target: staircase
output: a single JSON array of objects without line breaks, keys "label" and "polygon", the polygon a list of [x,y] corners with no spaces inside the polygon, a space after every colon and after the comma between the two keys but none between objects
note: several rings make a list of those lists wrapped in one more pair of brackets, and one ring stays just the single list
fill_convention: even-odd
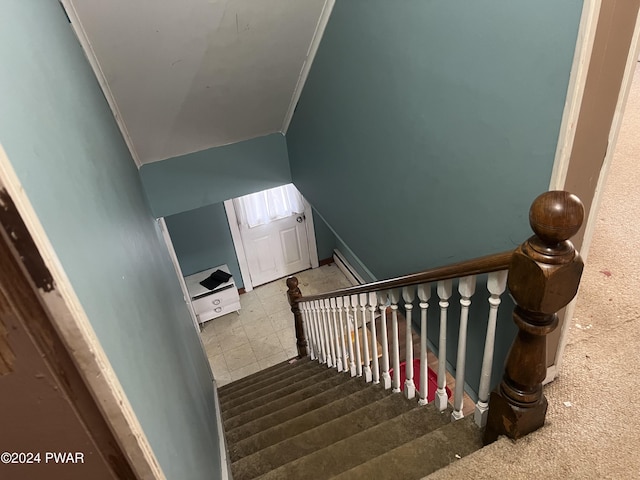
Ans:
[{"label": "staircase", "polygon": [[399,393],[392,393],[378,384],[366,383],[363,378],[344,375],[306,358],[282,363],[220,388],[219,394],[233,480],[265,479],[419,479],[482,447],[481,431],[470,418],[452,422],[450,409],[440,412],[433,403],[423,406]]},{"label": "staircase", "polygon": [[[528,214],[534,235],[516,249],[382,281],[309,296],[300,291],[296,277],[287,278],[288,296],[295,326],[298,358],[272,367],[218,389],[233,480],[264,479],[420,479],[504,435],[516,440],[543,426],[548,404],[541,390],[546,368],[546,337],[558,324],[557,312],[571,301],[578,289],[583,262],[568,239],[579,230],[585,212],[579,199],[567,192],[545,192],[534,201]],[[491,380],[499,305],[507,288],[516,305],[512,315],[518,330],[506,360],[503,378]],[[474,415],[467,417],[463,407],[467,341],[485,343]],[[469,317],[477,282],[487,289],[478,299],[489,303],[485,337],[467,335],[468,321],[483,322],[480,315]],[[459,327],[452,332],[457,338],[457,349],[451,374],[455,374],[455,383],[448,381],[447,335],[450,303],[459,301]],[[428,382],[427,357],[428,332],[436,322],[440,329],[437,341],[437,377]],[[411,327],[419,325],[418,342]],[[437,308],[429,322],[429,309]]]}]

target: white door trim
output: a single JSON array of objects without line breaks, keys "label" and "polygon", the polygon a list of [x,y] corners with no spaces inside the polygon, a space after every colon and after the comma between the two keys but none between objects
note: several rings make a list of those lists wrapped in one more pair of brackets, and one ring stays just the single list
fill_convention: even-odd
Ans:
[{"label": "white door trim", "polygon": [[[551,177],[549,186],[549,190],[564,190],[574,141],[590,64],[600,11],[602,4],[602,0],[585,0],[580,22],[565,104]],[[564,319],[557,349],[554,358],[554,364],[548,367],[544,384],[554,380],[557,376],[562,357],[568,338],[568,334],[575,306],[575,299],[565,308]]]},{"label": "white door trim", "polygon": [[[591,208],[587,219],[583,242],[580,253],[586,264],[597,221],[597,217],[602,199],[602,195],[614,155],[617,138],[619,133],[633,78],[640,51],[640,10],[635,25],[631,47],[628,55],[624,73],[608,140],[608,146],[595,190]],[[565,319],[556,356],[556,364],[549,368],[547,374],[547,379],[552,380],[557,374],[563,361],[562,357],[568,340],[569,326],[576,304],[576,298],[567,307],[565,311]]]},{"label": "white door trim", "polygon": [[157,221],[161,230],[169,255],[177,275],[178,279],[183,295],[184,300],[187,305],[188,310],[198,334],[200,333],[200,328],[191,300],[177,256],[167,227],[166,222],[164,217],[160,217]]},{"label": "white door trim", "polygon": [[[253,290],[248,263],[238,224],[237,217],[233,203],[233,200],[225,200],[224,205],[237,258],[245,291],[246,292]],[[310,260],[312,268],[317,268],[319,265],[318,253],[313,218],[312,209],[309,203],[302,196],[305,207],[306,226]]]},{"label": "white door trim", "polygon": [[37,291],[50,312],[52,321],[106,419],[119,443],[129,459],[136,476],[142,479],[162,479],[166,478],[131,405],[106,355],[41,223],[4,150],[0,144],[0,187],[6,188],[23,220],[44,262],[55,282],[55,288],[52,292]]},{"label": "white door trim", "polygon": [[565,104],[550,183],[549,190],[562,190],[565,185],[576,130],[577,122],[579,116],[588,73],[589,66],[592,53],[602,0],[585,0],[581,18]]},{"label": "white door trim", "polygon": [[[571,76],[566,105],[549,190],[563,190],[564,188],[578,119],[597,27],[602,0],[587,0],[584,5],[573,67],[576,73]],[[581,254],[586,263],[595,228],[602,193],[610,167],[623,115],[640,49],[640,11],[634,29],[634,36],[628,57],[609,137],[609,144],[598,179],[590,212],[586,222]],[[555,364],[548,368],[544,383],[550,382],[557,376],[563,360],[563,356],[568,340],[570,326],[575,309],[577,298],[566,307],[563,325],[555,358]]]},{"label": "white door trim", "polygon": [[253,285],[251,279],[250,272],[243,244],[235,210],[232,199],[224,201],[224,205],[235,250],[245,291],[245,292],[253,291]]},{"label": "white door trim", "polygon": [[586,261],[597,221],[597,215],[602,198],[602,194],[604,189],[613,158],[618,137],[634,74],[640,51],[640,10],[636,21],[631,45],[624,72],[619,95],[608,139],[608,146],[596,187],[591,210],[587,221],[584,238],[581,250],[581,255]]}]

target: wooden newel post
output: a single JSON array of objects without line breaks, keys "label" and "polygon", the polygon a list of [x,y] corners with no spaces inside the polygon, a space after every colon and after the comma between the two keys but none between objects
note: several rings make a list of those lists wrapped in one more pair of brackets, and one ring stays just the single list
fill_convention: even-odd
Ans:
[{"label": "wooden newel post", "polygon": [[529,215],[530,224],[535,234],[514,251],[509,270],[508,286],[516,305],[512,316],[519,330],[507,357],[503,379],[490,396],[488,417],[483,440],[485,444],[495,441],[499,435],[505,435],[513,439],[517,439],[543,426],[547,409],[547,401],[542,392],[542,383],[546,374],[546,336],[556,328],[558,323],[557,312],[568,304],[576,295],[583,268],[583,261],[569,240],[579,229],[584,217],[584,208],[577,196],[562,191],[551,191],[540,195],[532,204]]},{"label": "wooden newel post", "polygon": [[289,303],[291,306],[291,310],[294,315],[295,328],[297,341],[296,342],[298,353],[298,359],[307,356],[307,342],[305,334],[302,316],[297,300],[303,296],[298,286],[298,279],[294,276],[291,277],[287,278],[286,282],[288,289],[287,294]]}]

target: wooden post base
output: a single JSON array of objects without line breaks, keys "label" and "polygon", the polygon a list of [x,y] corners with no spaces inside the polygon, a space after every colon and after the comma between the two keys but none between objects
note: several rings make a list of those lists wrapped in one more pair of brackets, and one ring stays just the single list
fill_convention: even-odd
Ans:
[{"label": "wooden post base", "polygon": [[306,340],[298,340],[296,343],[297,350],[298,354],[296,358],[301,359],[308,355],[307,348],[307,344]]},{"label": "wooden post base", "polygon": [[305,333],[302,316],[298,302],[298,299],[302,297],[302,293],[298,287],[298,279],[294,276],[287,278],[286,282],[288,289],[287,294],[289,303],[291,307],[291,311],[294,315],[294,323],[296,335],[296,345],[298,353],[298,358],[300,359],[308,355],[308,351],[307,347],[308,345]]},{"label": "wooden post base", "polygon": [[496,441],[500,435],[504,435],[512,439],[518,439],[538,429],[544,425],[548,402],[543,394],[539,401],[526,407],[517,406],[509,402],[499,391],[499,387],[491,393],[490,400],[490,408],[488,414],[487,422],[483,438],[484,446]]},{"label": "wooden post base", "polygon": [[484,444],[492,443],[502,434],[515,440],[543,427],[548,403],[541,390],[546,370],[546,337],[558,326],[557,312],[568,304],[576,295],[584,265],[582,260],[569,239],[580,229],[584,216],[584,207],[576,196],[562,191],[551,191],[541,195],[533,202],[529,214],[530,225],[535,234],[514,251],[508,273],[508,287],[516,305],[513,314],[514,321],[519,331],[506,359],[505,370],[501,383],[491,394],[486,427],[483,439]]}]

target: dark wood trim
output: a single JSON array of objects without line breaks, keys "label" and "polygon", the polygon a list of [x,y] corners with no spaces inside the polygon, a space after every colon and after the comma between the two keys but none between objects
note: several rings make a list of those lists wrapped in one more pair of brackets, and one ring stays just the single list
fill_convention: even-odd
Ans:
[{"label": "dark wood trim", "polygon": [[502,434],[516,440],[544,426],[548,402],[542,392],[542,383],[546,375],[546,338],[558,325],[557,312],[568,304],[577,293],[584,265],[580,256],[569,239],[577,233],[584,219],[584,208],[579,198],[565,191],[550,191],[539,196],[532,204],[529,215],[530,224],[535,234],[514,251],[509,271],[508,287],[516,306],[513,312],[513,319],[518,329],[518,333],[509,350],[501,383],[491,394],[487,419],[483,440],[487,444],[493,442]]},{"label": "dark wood trim", "polygon": [[[2,205],[0,219],[0,322],[3,318],[10,319],[22,328],[27,331],[56,382],[56,387],[68,400],[69,404],[106,464],[110,469],[114,479],[135,479],[136,477],[126,456],[117,441],[67,349],[54,327],[50,314],[37,292],[37,288],[51,292],[56,289],[42,258],[10,196],[2,189]],[[0,416],[11,415],[11,412],[0,412]],[[60,439],[61,451],[64,444],[64,439]],[[39,435],[35,430],[32,435]],[[0,422],[8,421],[8,417]]]},{"label": "dark wood trim", "polygon": [[510,250],[504,252],[486,256],[449,265],[430,269],[412,274],[333,291],[322,294],[301,297],[297,300],[300,302],[324,299],[341,296],[377,292],[383,290],[399,288],[407,286],[438,281],[508,269],[514,251]]},{"label": "dark wood trim", "polygon": [[333,257],[328,257],[330,258],[326,258],[319,261],[319,266],[323,266],[332,264],[334,261]]},{"label": "dark wood trim", "polygon": [[307,346],[308,346],[304,330],[304,324],[297,299],[303,296],[298,286],[298,281],[296,277],[288,277],[286,283],[288,288],[287,293],[288,300],[291,307],[291,311],[294,315],[294,323],[296,334],[298,355],[298,359],[307,356],[308,352]]},{"label": "dark wood trim", "polygon": [[20,252],[21,258],[21,262],[27,270],[36,287],[40,288],[47,292],[54,290],[54,284],[52,276],[41,257],[37,248],[11,198],[6,190],[2,189],[0,192],[0,203],[3,207],[0,210],[0,223],[15,247]]}]

